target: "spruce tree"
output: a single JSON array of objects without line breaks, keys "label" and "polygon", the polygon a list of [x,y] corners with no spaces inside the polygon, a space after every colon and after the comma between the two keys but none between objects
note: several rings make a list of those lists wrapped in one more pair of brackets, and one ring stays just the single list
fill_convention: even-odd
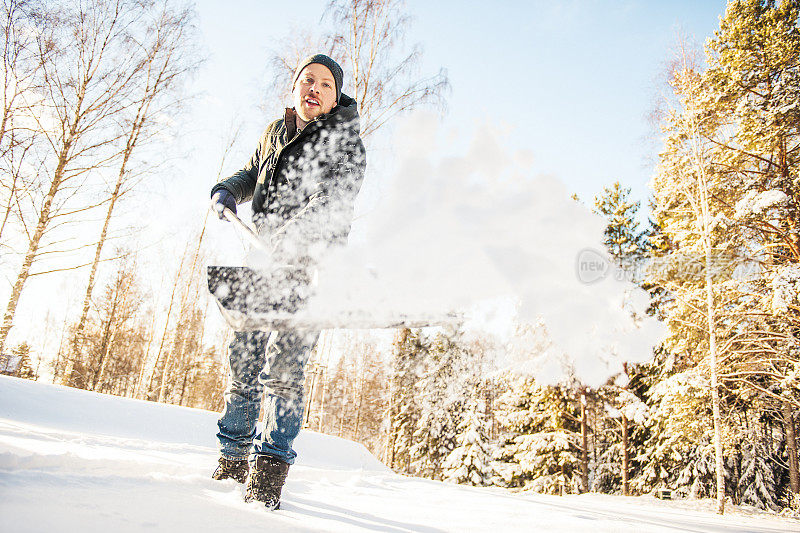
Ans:
[{"label": "spruce tree", "polygon": [[742,452],[741,471],[735,493],[739,503],[753,506],[758,508],[774,510],[778,507],[776,501],[777,489],[773,467],[770,461],[770,454],[759,434],[751,431],[742,442]]},{"label": "spruce tree", "polygon": [[643,255],[644,237],[644,232],[639,230],[639,223],[636,219],[641,203],[630,201],[631,188],[623,188],[619,181],[615,181],[611,186],[605,187],[601,195],[595,198],[595,211],[607,219],[607,225],[604,231],[604,243],[608,252],[619,268],[633,268]]},{"label": "spruce tree", "polygon": [[[662,294],[659,288],[647,283],[639,271],[642,262],[652,249],[648,239],[654,228],[652,221],[649,230],[640,230],[637,217],[641,203],[630,201],[631,189],[622,187],[618,180],[602,192],[595,200],[595,210],[607,220],[604,243],[609,254],[617,267],[628,272],[628,277],[636,283],[641,283],[644,289],[648,290],[656,303],[651,304],[649,312],[655,313],[655,307]],[[623,494],[628,495],[630,470],[630,422],[623,412],[620,422],[601,419],[600,423],[610,426],[611,433],[620,437],[609,440],[606,435],[599,443],[601,447],[595,474],[596,484],[594,489],[603,492],[615,492],[617,487],[621,487]],[[628,391],[620,391],[618,387],[612,385],[605,387],[604,395],[614,400],[625,394],[630,395]]]},{"label": "spruce tree", "polygon": [[480,486],[488,485],[492,477],[491,454],[491,444],[488,436],[490,432],[487,420],[485,403],[481,400],[476,398],[479,388],[475,388],[477,392],[470,397],[466,409],[462,414],[455,440],[456,447],[449,454],[445,460],[443,466],[445,479],[456,483]]},{"label": "spruce tree", "polygon": [[410,450],[413,470],[417,475],[434,479],[442,479],[445,459],[456,446],[456,435],[462,412],[465,395],[463,364],[465,351],[451,338],[439,334],[433,340],[426,357],[422,363],[420,376],[415,386],[419,416],[416,421],[413,436],[414,442]]},{"label": "spruce tree", "polygon": [[694,368],[681,372],[673,372],[668,366],[657,381],[649,390],[649,413],[646,421],[647,437],[636,458],[639,464],[631,483],[637,492],[644,493],[663,488],[674,489],[687,496],[696,497],[713,497],[714,479],[714,451],[711,437],[712,431],[708,378]]},{"label": "spruce tree", "polygon": [[420,415],[415,386],[419,378],[421,364],[425,359],[429,347],[419,331],[405,328],[400,330],[394,344],[389,380],[389,407],[386,451],[387,451],[386,463],[394,470],[409,473],[411,465],[411,450],[416,422]]},{"label": "spruce tree", "polygon": [[11,375],[21,378],[34,380],[37,379],[36,373],[32,367],[30,357],[31,347],[26,341],[14,347],[11,351],[11,357],[8,361],[14,365],[14,370]]},{"label": "spruce tree", "polygon": [[539,492],[554,494],[565,492],[578,492],[580,461],[580,446],[579,407],[566,386],[541,386],[533,378],[511,377],[508,389],[499,399],[496,414],[507,433],[498,451],[500,473],[508,486],[530,488]]}]

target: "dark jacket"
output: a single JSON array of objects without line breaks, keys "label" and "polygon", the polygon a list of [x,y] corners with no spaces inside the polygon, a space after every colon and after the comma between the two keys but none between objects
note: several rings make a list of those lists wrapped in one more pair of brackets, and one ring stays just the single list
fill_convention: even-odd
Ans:
[{"label": "dark jacket", "polygon": [[344,244],[349,233],[355,200],[362,183],[366,164],[365,151],[361,138],[357,102],[343,93],[339,102],[330,113],[322,115],[309,123],[300,132],[296,131],[294,109],[287,109],[284,118],[272,122],[265,130],[253,155],[244,168],[214,186],[212,193],[221,188],[227,189],[239,203],[252,200],[253,220],[261,233],[267,235],[273,243],[280,241],[286,254],[298,256],[314,255],[332,244]]}]

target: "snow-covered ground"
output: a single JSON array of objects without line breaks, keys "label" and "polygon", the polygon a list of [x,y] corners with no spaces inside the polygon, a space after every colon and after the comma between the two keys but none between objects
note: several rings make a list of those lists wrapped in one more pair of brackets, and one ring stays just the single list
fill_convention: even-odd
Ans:
[{"label": "snow-covered ground", "polygon": [[640,532],[645,531],[737,532],[800,532],[800,521],[764,515],[745,516],[741,512],[720,517],[707,510],[712,507],[702,502],[662,502],[649,497],[627,498],[599,495],[557,497],[460,486],[394,475],[361,446],[348,441],[307,431],[297,440],[299,462],[291,469],[280,512],[269,512],[256,503],[242,502],[243,487],[233,482],[216,482],[209,477],[216,463],[216,413],[131,400],[0,376],[0,532],[82,531],[237,531],[343,531],[435,532],[454,531]]}]

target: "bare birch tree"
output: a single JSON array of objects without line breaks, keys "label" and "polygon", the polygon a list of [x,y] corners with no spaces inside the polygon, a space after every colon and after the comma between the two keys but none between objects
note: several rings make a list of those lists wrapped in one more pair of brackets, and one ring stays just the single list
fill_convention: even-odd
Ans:
[{"label": "bare birch tree", "polygon": [[152,389],[152,385],[155,379],[159,382],[159,388],[163,381],[161,377],[164,371],[165,364],[162,356],[164,353],[164,348],[167,341],[170,322],[172,316],[172,312],[175,302],[176,292],[181,282],[184,264],[189,247],[189,243],[187,242],[181,257],[173,282],[165,318],[165,322],[158,349],[156,353],[154,366],[152,371],[149,376],[145,389],[148,400],[153,401],[158,400],[160,393],[160,388]]},{"label": "bare birch tree", "polygon": [[368,138],[399,113],[428,105],[444,110],[445,94],[449,89],[448,76],[443,68],[433,75],[419,76],[418,72],[423,53],[420,44],[409,46],[404,41],[412,20],[406,11],[404,0],[332,0],[322,18],[332,26],[330,33],[316,37],[303,33],[290,39],[287,48],[275,54],[271,62],[274,73],[274,89],[289,91],[295,67],[303,57],[322,50],[338,61],[345,71],[347,92],[358,102],[362,137]]},{"label": "bare birch tree", "polygon": [[113,148],[121,134],[114,121],[137,100],[131,96],[137,87],[132,82],[147,64],[131,48],[131,30],[145,15],[147,4],[130,0],[90,0],[81,4],[51,6],[45,23],[54,29],[52,36],[40,35],[37,43],[42,64],[42,102],[33,115],[46,147],[42,155],[42,190],[31,202],[32,223],[27,245],[0,326],[0,352],[3,348],[11,328],[22,291],[32,272],[32,264],[44,254],[71,250],[61,241],[59,249],[46,250],[45,233],[61,225],[67,224],[105,201],[96,202],[82,193],[86,182],[97,169],[105,167],[119,155]]},{"label": "bare birch tree", "polygon": [[172,370],[171,364],[174,359],[180,360],[187,356],[185,343],[187,339],[199,346],[203,339],[193,339],[191,335],[198,333],[197,328],[190,328],[195,331],[185,331],[189,328],[181,328],[181,323],[196,314],[197,302],[201,300],[201,294],[204,289],[205,271],[202,259],[201,247],[205,230],[205,226],[196,240],[196,246],[187,273],[187,280],[179,282],[183,287],[178,313],[178,319],[173,338],[172,349],[166,352],[160,372],[160,381],[158,391],[158,402],[166,401],[168,391],[167,382]]},{"label": "bare birch tree", "polygon": [[95,249],[81,311],[73,339],[73,351],[76,357],[80,351],[81,341],[103,249],[107,239],[115,207],[122,198],[136,183],[136,174],[131,171],[132,158],[138,147],[152,140],[160,115],[167,113],[180,101],[181,93],[176,90],[182,78],[196,66],[196,61],[192,53],[190,34],[193,15],[189,9],[173,10],[166,5],[160,10],[155,12],[153,19],[144,27],[143,38],[134,45],[145,64],[137,79],[138,93],[134,93],[134,103],[131,107],[131,116],[123,122],[123,141],[116,181],[109,196],[106,213]]},{"label": "bare birch tree", "polygon": [[[205,255],[204,242],[210,211],[207,211],[197,237],[190,240],[184,251],[171,293],[167,316],[151,378],[158,381],[158,387],[152,390],[152,384],[148,390],[148,398],[162,402],[167,398],[167,382],[173,357],[182,358],[184,354],[181,347],[187,339],[180,329],[181,320],[195,311],[196,302],[205,299],[201,294],[205,291],[204,283],[205,277],[204,263]],[[216,178],[219,180],[231,155],[236,149],[240,139],[241,130],[239,126],[231,125],[230,129],[224,134],[222,152]],[[164,351],[169,329],[170,319],[178,290],[180,290],[177,324],[171,350]],[[185,279],[183,277],[183,262],[191,252],[191,260]],[[203,312],[200,327],[201,332],[205,331],[206,312]],[[202,350],[202,333],[199,339],[190,339]],[[190,253],[190,243],[195,243]]]},{"label": "bare birch tree", "polygon": [[706,368],[710,392],[715,462],[717,513],[724,514],[725,498],[725,469],[723,452],[718,343],[722,321],[718,309],[718,284],[714,276],[717,271],[719,253],[726,244],[720,244],[719,231],[715,226],[711,195],[710,170],[711,160],[709,139],[715,132],[714,115],[702,106],[703,93],[700,74],[693,58],[684,45],[672,73],[671,85],[679,101],[679,108],[672,110],[666,126],[665,150],[659,165],[657,184],[671,179],[671,185],[663,187],[664,195],[670,197],[673,207],[680,204],[684,220],[676,223],[681,225],[685,249],[698,252],[702,279],[693,279],[679,284],[664,282],[678,301],[693,313],[694,321],[685,323],[699,335],[698,344],[707,356],[701,365]]},{"label": "bare birch tree", "polygon": [[[107,285],[103,299],[105,316],[101,323],[99,338],[100,342],[93,365],[89,365],[92,369],[91,381],[87,384],[91,390],[102,391],[108,370],[112,365],[112,359],[120,359],[125,360],[125,367],[134,368],[134,353],[115,353],[122,343],[120,337],[123,337],[128,323],[139,317],[138,313],[139,297],[136,290],[135,271],[135,263],[123,260],[114,277]],[[134,350],[128,352],[141,352],[141,346]]]},{"label": "bare birch tree", "polygon": [[329,4],[328,12],[337,30],[330,37],[335,47],[343,51],[344,64],[350,71],[352,77],[354,98],[359,102],[362,121],[362,135],[369,136],[398,113],[429,104],[444,105],[443,96],[449,85],[445,70],[441,69],[436,75],[421,78],[415,75],[422,56],[422,49],[419,43],[408,48],[404,46],[404,38],[411,21],[402,0],[334,0]]},{"label": "bare birch tree", "polygon": [[32,125],[30,113],[38,98],[41,82],[42,60],[50,52],[46,48],[43,55],[39,53],[36,36],[50,34],[42,14],[43,6],[37,1],[15,0],[4,0],[3,10],[0,14],[2,26],[2,62],[3,66],[2,117],[0,121],[0,170],[5,175],[0,182],[0,198],[2,202],[2,211],[0,215],[0,247],[13,250],[6,239],[2,239],[11,221],[20,219],[19,205],[20,199],[32,185],[32,179],[24,173],[25,166],[31,159],[32,149],[40,135]]}]

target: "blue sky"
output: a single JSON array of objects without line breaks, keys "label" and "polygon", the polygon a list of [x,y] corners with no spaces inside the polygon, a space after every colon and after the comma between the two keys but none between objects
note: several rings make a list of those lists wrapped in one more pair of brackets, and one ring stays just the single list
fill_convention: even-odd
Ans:
[{"label": "blue sky", "polygon": [[532,152],[536,171],[555,174],[586,201],[616,179],[632,187],[637,198],[645,199],[655,150],[647,117],[660,91],[659,79],[680,31],[702,43],[718,26],[718,18],[725,9],[724,1],[603,1],[577,0],[548,2],[536,0],[528,2],[466,3],[413,1],[408,5],[417,18],[417,39],[425,45],[429,63],[447,66],[453,87],[448,120],[464,121],[469,115],[501,117],[514,128],[513,143]]},{"label": "blue sky", "polygon": [[[425,51],[421,74],[431,74],[445,67],[452,85],[444,126],[467,133],[488,123],[501,124],[509,134],[503,138],[509,150],[528,150],[532,156],[534,172],[557,175],[573,191],[587,201],[616,179],[633,188],[636,199],[646,200],[658,143],[646,118],[663,88],[659,81],[679,32],[702,44],[717,27],[726,2],[719,0],[688,1],[594,0],[496,2],[408,0],[407,9],[414,18],[407,43],[421,43]],[[244,122],[243,146],[254,146],[259,133],[270,117],[258,108],[265,103],[267,58],[292,28],[317,27],[326,1],[306,1],[301,3],[203,0],[197,2],[199,26],[208,59],[195,80],[194,90],[202,94],[198,118],[194,122],[204,140],[222,145],[209,132],[222,132],[231,122]],[[218,151],[207,146],[194,146],[200,153],[197,164],[212,170]]]}]

